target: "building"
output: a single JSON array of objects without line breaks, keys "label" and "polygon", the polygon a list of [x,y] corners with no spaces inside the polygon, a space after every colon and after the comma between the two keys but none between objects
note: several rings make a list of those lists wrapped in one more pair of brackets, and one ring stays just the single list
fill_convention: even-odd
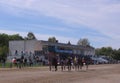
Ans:
[{"label": "building", "polygon": [[29,55],[33,54],[38,56],[42,55],[46,55],[55,54],[61,56],[69,56],[84,55],[82,56],[91,55],[95,55],[95,49],[93,47],[89,46],[81,46],[68,44],[62,43],[54,43],[46,41],[40,40],[22,40],[18,41],[9,41],[9,55],[14,56],[19,56],[25,54],[25,55]]}]

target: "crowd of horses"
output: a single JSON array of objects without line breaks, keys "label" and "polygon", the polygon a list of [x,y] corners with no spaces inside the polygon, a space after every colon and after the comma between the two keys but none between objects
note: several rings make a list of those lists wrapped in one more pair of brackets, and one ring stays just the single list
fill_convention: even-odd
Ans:
[{"label": "crowd of horses", "polygon": [[61,66],[61,71],[65,71],[66,70],[71,71],[73,69],[78,70],[78,71],[82,69],[83,66],[86,66],[86,71],[88,68],[89,63],[90,65],[90,58],[86,56],[87,57],[73,57],[75,58],[71,57],[65,58],[64,59],[60,59],[60,60],[58,63],[57,57],[53,57],[50,62],[49,65],[50,72],[51,71],[57,71],[58,70],[58,66]]},{"label": "crowd of horses", "polygon": [[[57,71],[58,70],[58,66],[62,67],[61,68],[61,71],[67,70],[70,71],[73,69],[77,70],[81,70],[83,66],[86,66],[86,69],[88,69],[88,65],[90,64],[90,58],[88,57],[72,57],[62,58],[58,60],[58,58],[57,57],[53,57],[50,59],[48,59],[48,63],[47,66],[49,66],[50,71]],[[11,66],[13,67],[14,66],[21,69],[23,67],[28,66],[32,66],[33,64],[33,62],[31,58],[30,57],[27,59],[22,56],[21,58],[15,58],[15,56],[12,60],[12,62]],[[35,59],[37,63],[38,63],[41,61],[37,58]],[[29,63],[28,65],[28,61],[29,59]]]}]

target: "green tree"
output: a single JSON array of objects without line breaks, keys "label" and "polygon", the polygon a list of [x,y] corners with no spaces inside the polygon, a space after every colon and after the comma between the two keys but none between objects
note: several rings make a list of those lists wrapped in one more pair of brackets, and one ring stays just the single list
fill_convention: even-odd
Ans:
[{"label": "green tree", "polygon": [[88,39],[86,38],[82,38],[84,39],[79,39],[79,42],[78,40],[77,45],[86,46],[90,46],[90,43]]},{"label": "green tree", "polygon": [[110,47],[103,47],[100,49],[96,49],[96,54],[99,55],[103,55],[112,57],[113,55],[113,49]]},{"label": "green tree", "polygon": [[35,35],[31,32],[28,32],[27,37],[26,39],[31,40],[36,40],[36,39]]},{"label": "green tree", "polygon": [[9,36],[6,34],[0,34],[0,47],[4,46],[8,46]]},{"label": "green tree", "polygon": [[113,47],[103,47],[95,50],[97,56],[98,55],[103,55],[108,56],[114,59],[119,60],[120,60],[120,49],[117,50],[112,48]]},{"label": "green tree", "polygon": [[48,40],[50,42],[57,43],[58,41],[58,39],[57,41],[55,37],[49,37]]},{"label": "green tree", "polygon": [[24,38],[18,34],[13,34],[15,35],[9,35],[9,41],[12,40],[23,40]]},{"label": "green tree", "polygon": [[19,34],[10,35],[4,34],[0,34],[0,46],[8,46],[8,42],[11,40],[23,40],[22,36],[19,36]]},{"label": "green tree", "polygon": [[114,50],[114,55],[112,57],[117,60],[120,60],[120,49],[116,50]]},{"label": "green tree", "polygon": [[10,35],[6,34],[2,33],[4,34],[0,34],[0,58],[3,57],[1,58],[5,58],[8,52],[8,48],[10,47],[8,47],[10,39],[11,40],[23,40],[22,36],[21,36],[18,34]]},{"label": "green tree", "polygon": [[0,58],[6,58],[6,57],[8,53],[8,47],[6,46],[2,46],[4,47],[0,47]]},{"label": "green tree", "polygon": [[69,40],[67,44],[70,45],[71,45],[71,42]]}]

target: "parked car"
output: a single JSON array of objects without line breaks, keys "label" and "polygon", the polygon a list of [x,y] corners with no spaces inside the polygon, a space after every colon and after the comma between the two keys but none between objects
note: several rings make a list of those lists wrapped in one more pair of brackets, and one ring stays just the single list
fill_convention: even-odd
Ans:
[{"label": "parked car", "polygon": [[90,58],[92,59],[94,64],[105,64],[109,63],[109,61],[101,57],[97,57],[93,56]]}]

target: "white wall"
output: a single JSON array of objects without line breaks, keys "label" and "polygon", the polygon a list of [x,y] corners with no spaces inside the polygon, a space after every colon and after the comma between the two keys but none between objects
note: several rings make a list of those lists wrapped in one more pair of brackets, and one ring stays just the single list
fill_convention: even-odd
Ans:
[{"label": "white wall", "polygon": [[15,51],[17,50],[18,51],[18,55],[21,55],[22,50],[24,52],[29,52],[27,53],[31,52],[34,53],[35,47],[35,43],[38,41],[34,40],[24,40],[22,41],[10,41],[9,44],[9,54],[11,55],[15,55]]}]

